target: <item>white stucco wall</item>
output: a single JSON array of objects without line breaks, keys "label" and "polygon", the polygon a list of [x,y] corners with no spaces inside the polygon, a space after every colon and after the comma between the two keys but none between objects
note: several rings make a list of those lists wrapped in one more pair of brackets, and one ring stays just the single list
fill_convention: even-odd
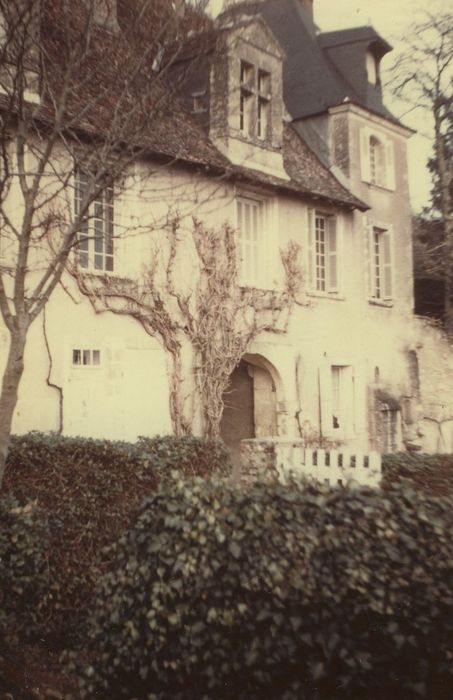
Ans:
[{"label": "white stucco wall", "polygon": [[[251,196],[269,204],[264,233],[273,278],[283,277],[279,253],[291,239],[299,243],[306,278],[302,306],[295,306],[287,335],[264,334],[255,340],[248,351],[264,357],[275,369],[279,435],[299,437],[299,428],[360,450],[369,450],[369,385],[375,381],[377,367],[381,382],[397,396],[408,394],[407,348],[413,346],[410,232],[404,155],[400,140],[395,146],[396,191],[381,191],[361,182],[359,171],[359,134],[363,119],[354,115],[349,124],[352,163],[351,180],[358,194],[370,202],[377,219],[391,222],[394,232],[395,302],[387,305],[372,304],[368,298],[364,228],[366,215],[338,210],[320,203],[314,208],[328,215],[337,215],[339,291],[334,295],[315,293],[308,288],[307,258],[309,201],[230,183],[176,167],[168,169],[150,161],[139,162],[124,181],[124,188],[115,201],[115,276],[139,279],[165,248],[164,227],[178,214],[181,238],[186,237],[185,254],[177,261],[178,283],[187,290],[196,278],[196,258],[189,240],[194,215],[216,228],[228,220],[235,226],[235,196]],[[82,296],[68,274],[64,280],[66,290],[58,287],[46,309],[46,330],[52,366],[44,340],[42,316],[31,327],[26,353],[26,366],[13,426],[14,432],[60,429],[60,400],[62,395],[62,429],[65,434],[132,440],[141,435],[172,432],[169,411],[168,358],[159,340],[149,336],[135,319],[108,313],[96,314],[87,298]],[[351,391],[348,408],[349,424],[346,430],[336,431],[332,425],[331,366],[347,367]],[[97,367],[72,367],[72,350],[99,349],[102,363]],[[0,371],[7,348],[7,334],[0,329]],[[190,374],[190,355],[184,352],[186,372]],[[187,381],[187,402],[192,401]],[[199,426],[195,411],[195,430]]]}]

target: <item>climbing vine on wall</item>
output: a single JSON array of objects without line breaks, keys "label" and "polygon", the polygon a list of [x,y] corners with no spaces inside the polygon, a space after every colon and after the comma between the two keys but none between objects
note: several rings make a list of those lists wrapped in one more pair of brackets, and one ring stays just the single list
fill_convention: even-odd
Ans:
[{"label": "climbing vine on wall", "polygon": [[[107,311],[135,318],[148,334],[160,340],[169,357],[170,413],[174,432],[179,435],[191,432],[193,419],[187,407],[189,394],[195,391],[201,407],[203,432],[206,437],[218,436],[223,409],[223,395],[228,386],[230,375],[256,337],[263,333],[282,334],[286,333],[294,304],[302,305],[302,271],[299,262],[299,245],[291,241],[285,250],[280,251],[284,277],[277,291],[245,287],[240,284],[240,269],[234,229],[227,224],[217,228],[209,228],[194,217],[189,231],[183,230],[179,218],[174,218],[165,229],[165,240],[144,271],[140,281],[108,276],[89,275],[73,266],[71,270],[82,293],[88,296],[97,314]],[[193,386],[188,389],[184,374],[183,351],[189,345],[193,372]]]}]

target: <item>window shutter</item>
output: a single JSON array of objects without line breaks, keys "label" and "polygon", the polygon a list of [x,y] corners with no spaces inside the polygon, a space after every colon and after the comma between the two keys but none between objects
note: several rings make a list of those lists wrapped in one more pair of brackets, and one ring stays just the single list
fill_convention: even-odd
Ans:
[{"label": "window shutter", "polygon": [[363,220],[364,224],[363,225],[364,247],[365,253],[365,284],[366,294],[368,298],[373,297],[373,288],[372,265],[372,253],[373,249],[372,232],[373,229],[368,218],[364,216]]},{"label": "window shutter", "polygon": [[314,286],[314,231],[315,223],[314,210],[310,208],[307,211],[308,228],[307,231],[307,259],[308,281],[308,287],[313,290]]},{"label": "window shutter", "polygon": [[341,429],[343,437],[349,438],[353,436],[355,432],[355,408],[354,385],[354,368],[351,366],[343,366],[341,374],[341,397],[341,412],[343,419],[343,425],[341,425]]},{"label": "window shutter", "polygon": [[395,175],[394,152],[394,146],[393,142],[388,138],[385,143],[385,160],[386,170],[385,183],[388,188],[394,190],[395,188]]},{"label": "window shutter", "polygon": [[327,292],[338,292],[338,270],[337,241],[337,224],[335,215],[327,218]]},{"label": "window shutter", "polygon": [[319,383],[319,400],[321,424],[322,432],[323,436],[331,436],[333,431],[332,412],[332,382],[331,369],[330,365],[326,364],[319,367],[318,371]]},{"label": "window shutter", "polygon": [[361,170],[362,180],[369,183],[371,179],[370,158],[370,131],[366,128],[362,128],[360,132],[360,137],[361,143],[360,142],[361,161]]},{"label": "window shutter", "polygon": [[242,283],[243,280],[243,252],[242,248],[243,242],[242,228],[243,224],[243,205],[241,200],[237,200],[236,203],[237,229],[237,248],[236,252],[239,259],[239,278]]},{"label": "window shutter", "polygon": [[237,199],[238,250],[240,255],[240,280],[242,284],[253,286],[259,285],[263,281],[267,273],[266,256],[266,247],[267,243],[261,235],[263,232],[263,215],[261,202],[249,199]]},{"label": "window shutter", "polygon": [[393,296],[392,271],[391,239],[391,233],[388,229],[385,233],[381,234],[382,238],[382,243],[383,273],[383,299],[391,299]]}]

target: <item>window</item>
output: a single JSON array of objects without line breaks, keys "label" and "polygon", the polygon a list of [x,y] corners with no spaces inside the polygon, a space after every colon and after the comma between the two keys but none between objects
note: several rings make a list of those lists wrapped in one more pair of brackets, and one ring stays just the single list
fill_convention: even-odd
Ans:
[{"label": "window", "polygon": [[[112,272],[114,268],[113,232],[114,222],[114,194],[112,186],[106,186],[89,205],[87,213],[82,222],[78,236],[78,263],[81,268]],[[74,211],[75,217],[80,214],[89,190],[89,175],[78,169],[75,176],[75,188]]]},{"label": "window", "polygon": [[395,189],[394,158],[393,142],[381,134],[377,134],[367,128],[363,128],[361,134],[361,164],[362,180],[376,186],[392,190]]},{"label": "window", "polygon": [[352,365],[340,364],[327,364],[320,367],[319,374],[322,430],[325,435],[335,439],[351,438],[355,433],[354,373]]},{"label": "window", "polygon": [[240,66],[240,104],[239,113],[240,129],[243,134],[247,136],[255,136],[263,140],[269,137],[271,93],[271,78],[270,73],[260,69],[256,70],[253,65],[245,61],[241,61]]},{"label": "window", "polygon": [[347,365],[332,365],[330,369],[331,371],[331,414],[330,418],[331,424],[331,434],[343,437],[347,437],[352,435],[354,431],[354,388],[352,367]]},{"label": "window", "polygon": [[386,181],[386,158],[384,144],[378,140],[375,136],[371,136],[369,142],[370,181],[373,184],[384,186]]},{"label": "window", "polygon": [[367,78],[368,82],[376,86],[379,82],[379,63],[377,59],[371,52],[367,52],[366,57],[366,66]]},{"label": "window", "polygon": [[266,284],[266,267],[265,242],[263,234],[263,212],[264,206],[262,201],[241,197],[237,201],[238,250],[240,257],[240,280],[244,285],[261,287]]},{"label": "window", "polygon": [[370,236],[370,297],[377,300],[391,300],[393,296],[391,240],[390,231],[376,226],[372,226]]},{"label": "window", "polygon": [[257,122],[257,138],[264,139],[268,137],[270,103],[270,74],[262,70],[258,71]]},{"label": "window", "polygon": [[198,114],[206,111],[205,103],[205,99],[206,91],[196,92],[192,93],[192,113]]},{"label": "window", "polygon": [[72,366],[77,367],[100,366],[101,363],[100,350],[96,349],[81,349],[77,348],[72,350]]},{"label": "window", "polygon": [[309,210],[309,263],[311,286],[314,291],[329,293],[338,293],[338,248],[336,218],[334,216]]}]

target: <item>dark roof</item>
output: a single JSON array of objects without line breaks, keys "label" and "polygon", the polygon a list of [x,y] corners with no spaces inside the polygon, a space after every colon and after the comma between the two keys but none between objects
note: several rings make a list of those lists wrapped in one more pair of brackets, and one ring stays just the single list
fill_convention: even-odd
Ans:
[{"label": "dark roof", "polygon": [[261,0],[261,2],[245,2],[231,7],[224,15],[228,13],[252,12],[261,13],[285,51],[287,56],[283,69],[285,105],[294,119],[302,118],[320,114],[332,107],[341,104],[347,99],[395,122],[395,118],[383,104],[380,90],[368,90],[358,91],[350,79],[352,73],[357,70],[358,64],[357,56],[350,56],[341,63],[336,59],[335,50],[340,44],[363,45],[367,42],[372,44],[379,58],[392,48],[370,27],[366,27],[319,34],[312,18],[303,8],[298,0]]},{"label": "dark roof", "polygon": [[[150,81],[146,88],[146,98],[142,99],[140,76],[127,93],[122,104],[125,115],[115,115],[117,90],[127,73],[127,64],[123,67],[124,59],[129,57],[129,49],[109,33],[100,29],[86,68],[81,71],[68,103],[65,132],[80,138],[94,139],[107,135],[113,117],[119,130],[116,142],[126,144],[139,154],[158,156],[170,161],[202,168],[228,178],[260,184],[283,191],[294,196],[319,199],[349,208],[369,208],[341,185],[291,127],[286,127],[283,150],[284,162],[290,181],[260,171],[234,165],[216,148],[206,133],[186,111],[166,81],[152,71],[151,67],[144,66],[144,79]],[[51,28],[45,34],[48,80],[52,82],[54,91],[58,92],[65,69],[64,60],[58,61],[62,48],[62,40],[56,21],[46,26]],[[29,105],[36,123],[46,125],[55,123],[54,102],[44,95],[41,105]],[[0,110],[7,112],[10,107],[6,96],[0,96]],[[55,10],[50,4],[50,14]],[[110,60],[113,51],[115,60]],[[212,40],[212,34],[208,32],[208,37]],[[118,51],[125,50],[124,56]],[[210,42],[205,46],[209,50]]]},{"label": "dark roof", "polygon": [[345,189],[328,169],[323,166],[317,156],[308,147],[296,132],[291,125],[286,125],[284,132],[283,149],[284,167],[291,180],[285,179],[256,170],[239,166],[232,166],[229,171],[230,177],[241,181],[269,186],[289,195],[300,196],[315,201],[321,201],[350,209],[368,210],[369,206]]},{"label": "dark roof", "polygon": [[318,38],[319,45],[323,48],[337,46],[351,43],[364,42],[372,44],[375,49],[381,51],[383,55],[392,50],[392,46],[379,35],[373,27],[369,26],[364,26],[353,28],[328,32],[320,34]]}]

